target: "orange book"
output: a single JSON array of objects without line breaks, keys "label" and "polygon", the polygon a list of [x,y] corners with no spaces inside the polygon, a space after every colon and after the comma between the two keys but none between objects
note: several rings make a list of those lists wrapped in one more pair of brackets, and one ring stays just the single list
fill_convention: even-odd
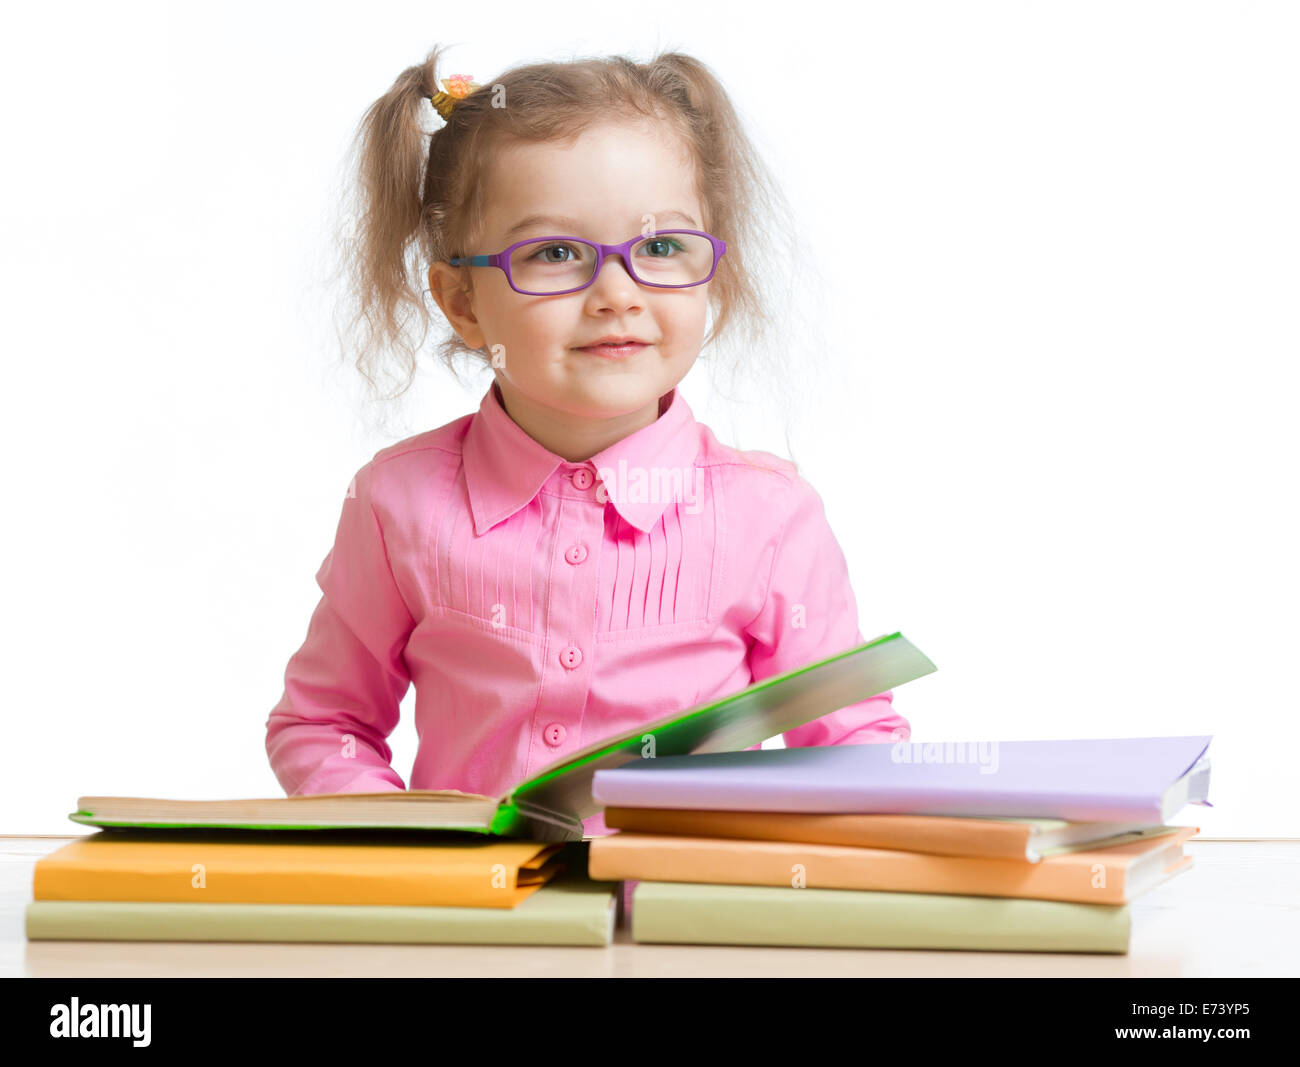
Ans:
[{"label": "orange book", "polygon": [[972,817],[891,814],[824,813],[619,807],[611,806],[605,810],[605,823],[608,828],[689,836],[754,839],[837,845],[1037,862],[1046,853],[1086,847],[1105,847],[1168,831],[1170,827],[1118,822],[1074,822],[1052,819]]},{"label": "orange book", "polygon": [[1182,845],[1200,830],[1196,827],[1169,827],[1169,833],[1107,848],[1090,849],[1050,856],[1033,865],[1017,859],[987,859],[868,848],[773,841],[678,836],[623,831],[591,840],[587,871],[592,879],[758,885],[803,888],[870,890],[1043,899],[1122,906],[1154,886],[1192,866],[1192,857],[1183,855]]},{"label": "orange book", "polygon": [[34,900],[444,906],[512,908],[535,892],[565,866],[558,854],[563,845],[522,840],[433,838],[413,831],[352,833],[227,831],[152,831],[104,830],[64,846],[36,861],[33,888]]}]

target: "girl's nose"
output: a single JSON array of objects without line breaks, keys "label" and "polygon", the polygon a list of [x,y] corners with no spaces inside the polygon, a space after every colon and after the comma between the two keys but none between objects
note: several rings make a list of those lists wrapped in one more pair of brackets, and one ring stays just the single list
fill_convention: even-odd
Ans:
[{"label": "girl's nose", "polygon": [[620,255],[606,256],[595,279],[587,292],[596,298],[613,303],[627,304],[639,299],[639,285],[628,271]]}]

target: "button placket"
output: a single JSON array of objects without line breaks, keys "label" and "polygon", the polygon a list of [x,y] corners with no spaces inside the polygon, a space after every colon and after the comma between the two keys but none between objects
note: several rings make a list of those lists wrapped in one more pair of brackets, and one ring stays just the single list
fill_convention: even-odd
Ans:
[{"label": "button placket", "polygon": [[559,517],[550,551],[561,557],[549,568],[550,579],[546,596],[547,642],[551,649],[544,662],[540,696],[531,722],[532,734],[527,773],[534,773],[582,740],[582,714],[590,688],[591,657],[595,648],[598,569],[593,551],[605,534],[604,508],[596,506],[591,490],[600,482],[590,469],[582,467],[558,473],[558,496],[564,499],[564,481],[583,493],[576,498],[571,491],[559,505]]}]

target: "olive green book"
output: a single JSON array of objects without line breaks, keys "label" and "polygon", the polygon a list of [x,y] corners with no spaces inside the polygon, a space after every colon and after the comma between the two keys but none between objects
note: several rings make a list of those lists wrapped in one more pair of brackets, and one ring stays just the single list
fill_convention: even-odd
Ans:
[{"label": "olive green book", "polygon": [[722,884],[640,881],[633,891],[631,910],[633,940],[640,942],[741,945],[1036,952],[1127,953],[1131,928],[1130,905],[1114,906],[1062,901],[921,893]]}]

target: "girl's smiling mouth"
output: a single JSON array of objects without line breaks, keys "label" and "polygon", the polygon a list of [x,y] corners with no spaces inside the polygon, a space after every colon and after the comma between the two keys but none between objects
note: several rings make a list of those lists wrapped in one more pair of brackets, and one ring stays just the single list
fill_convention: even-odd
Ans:
[{"label": "girl's smiling mouth", "polygon": [[634,338],[613,338],[594,343],[590,345],[576,348],[580,351],[607,358],[622,358],[635,354],[649,345]]}]

